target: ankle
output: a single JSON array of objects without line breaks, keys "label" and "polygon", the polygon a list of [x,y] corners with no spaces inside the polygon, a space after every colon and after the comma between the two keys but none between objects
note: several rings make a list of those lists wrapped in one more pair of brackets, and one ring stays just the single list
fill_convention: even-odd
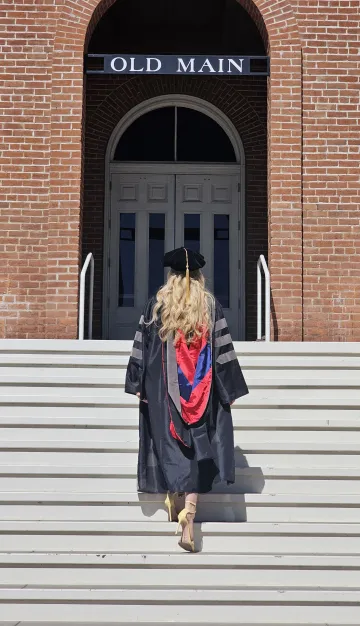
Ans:
[{"label": "ankle", "polygon": [[190,501],[186,501],[185,504],[186,515],[188,520],[191,521],[193,521],[195,517],[196,511],[196,503]]}]

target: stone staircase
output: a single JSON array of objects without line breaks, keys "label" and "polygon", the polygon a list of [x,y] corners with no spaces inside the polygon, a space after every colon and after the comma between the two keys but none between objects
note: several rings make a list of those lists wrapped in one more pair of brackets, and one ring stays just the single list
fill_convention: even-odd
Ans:
[{"label": "stone staircase", "polygon": [[237,468],[237,483],[225,492],[201,496],[195,542],[201,551],[194,555],[180,551],[174,536],[175,524],[168,524],[161,497],[136,493],[137,427],[137,399],[124,394],[124,375],[132,342],[0,340],[0,626],[58,624],[98,626],[165,623],[194,625],[297,626],[308,624],[343,626],[360,624],[360,344],[345,343],[235,343],[250,391],[233,406]]}]

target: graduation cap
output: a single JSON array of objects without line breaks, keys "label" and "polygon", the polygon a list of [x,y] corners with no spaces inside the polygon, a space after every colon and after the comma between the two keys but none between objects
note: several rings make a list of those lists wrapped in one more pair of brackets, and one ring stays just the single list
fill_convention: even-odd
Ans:
[{"label": "graduation cap", "polygon": [[189,300],[190,290],[190,282],[189,271],[192,271],[200,269],[205,266],[205,259],[200,253],[181,247],[168,252],[164,255],[164,267],[169,267],[175,271],[186,273],[187,291],[187,300]]},{"label": "graduation cap", "polygon": [[171,267],[174,271],[185,272],[187,268],[191,271],[197,270],[202,268],[205,264],[205,258],[199,253],[183,247],[167,252],[164,257],[164,267]]}]

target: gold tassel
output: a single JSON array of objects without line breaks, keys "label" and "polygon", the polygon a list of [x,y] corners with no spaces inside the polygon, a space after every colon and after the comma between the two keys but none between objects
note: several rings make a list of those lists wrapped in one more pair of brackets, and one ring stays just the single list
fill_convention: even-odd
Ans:
[{"label": "gold tassel", "polygon": [[186,300],[187,304],[189,303],[190,299],[190,276],[189,272],[188,255],[187,249],[184,248],[186,255]]}]

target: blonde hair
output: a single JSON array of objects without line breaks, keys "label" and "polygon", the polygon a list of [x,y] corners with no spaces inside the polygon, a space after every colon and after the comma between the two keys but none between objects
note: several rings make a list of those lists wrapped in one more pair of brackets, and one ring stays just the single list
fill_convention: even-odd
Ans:
[{"label": "blonde hair", "polygon": [[156,323],[160,317],[159,337],[163,342],[169,339],[175,334],[175,344],[180,337],[179,330],[183,333],[188,344],[196,336],[200,336],[207,331],[211,332],[212,326],[212,317],[211,310],[214,303],[214,296],[206,289],[204,276],[200,270],[190,271],[190,297],[187,303],[186,277],[184,273],[169,270],[167,281],[159,290],[156,295],[156,302],[150,323]]}]

